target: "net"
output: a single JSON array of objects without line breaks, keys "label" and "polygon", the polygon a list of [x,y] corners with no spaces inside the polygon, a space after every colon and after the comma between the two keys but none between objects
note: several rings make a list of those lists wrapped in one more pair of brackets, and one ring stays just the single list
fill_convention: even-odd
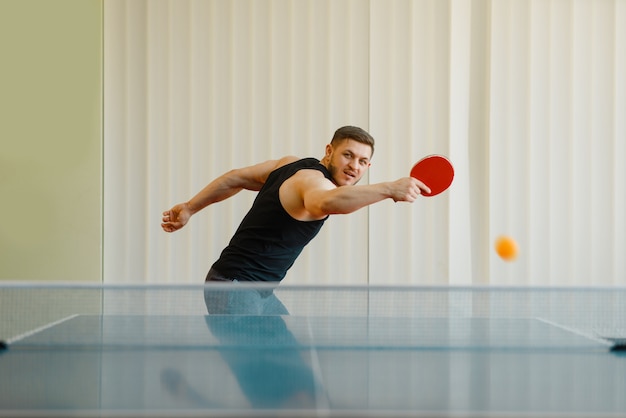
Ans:
[{"label": "net", "polygon": [[[188,286],[158,285],[123,286],[85,285],[44,285],[4,284],[0,286],[0,338],[17,348],[45,348],[96,347],[100,349],[141,347],[201,349],[220,347],[296,347],[404,349],[523,349],[560,350],[604,348],[612,343],[606,338],[623,338],[626,331],[626,288],[516,288],[470,287],[276,286],[238,284]],[[233,311],[221,311],[207,316],[207,304],[215,298],[230,301],[249,300],[250,294],[262,301],[275,297],[281,309],[274,312],[244,308]]]}]

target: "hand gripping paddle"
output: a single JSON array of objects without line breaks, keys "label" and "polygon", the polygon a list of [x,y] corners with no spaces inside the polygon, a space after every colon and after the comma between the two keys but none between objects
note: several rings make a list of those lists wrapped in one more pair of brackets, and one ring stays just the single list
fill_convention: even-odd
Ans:
[{"label": "hand gripping paddle", "polygon": [[434,196],[439,194],[446,190],[452,183],[454,176],[454,169],[451,163],[446,157],[439,155],[429,155],[417,162],[412,168],[410,174],[413,177],[421,181],[432,190],[430,193],[421,192],[423,196]]}]

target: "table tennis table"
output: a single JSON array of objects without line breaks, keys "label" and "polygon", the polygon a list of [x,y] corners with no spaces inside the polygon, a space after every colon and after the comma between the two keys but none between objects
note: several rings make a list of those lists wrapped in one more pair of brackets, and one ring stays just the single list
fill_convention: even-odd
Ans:
[{"label": "table tennis table", "polygon": [[7,347],[0,351],[0,416],[125,416],[330,417],[477,416],[485,417],[587,416],[626,417],[626,356],[616,343],[626,332],[626,288],[573,288],[308,286],[237,286],[242,291],[273,292],[289,310],[289,315],[206,314],[205,293],[220,290],[220,286],[147,286],[59,285],[9,283],[0,285],[0,335]]}]

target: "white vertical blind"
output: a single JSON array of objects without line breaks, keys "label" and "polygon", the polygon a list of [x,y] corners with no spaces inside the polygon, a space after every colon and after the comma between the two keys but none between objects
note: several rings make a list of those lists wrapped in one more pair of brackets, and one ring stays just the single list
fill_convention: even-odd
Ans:
[{"label": "white vertical blind", "polygon": [[470,140],[470,104],[471,44],[471,31],[472,17],[471,2],[464,0],[452,0],[450,10],[450,89],[449,93],[450,97],[450,148],[449,153],[451,160],[455,162],[456,179],[454,193],[450,193],[449,209],[448,244],[447,263],[449,267],[448,281],[450,284],[465,285],[472,284],[472,252],[467,250],[472,248],[471,239],[471,220],[468,205],[470,198],[469,148]]},{"label": "white vertical blind", "polygon": [[[449,155],[449,138],[450,4],[439,1],[380,1],[371,1],[371,25],[370,128],[379,143],[369,176],[372,182],[391,180],[408,175],[411,167],[419,158],[432,153]],[[385,202],[370,207],[370,283],[443,284],[448,282],[449,274],[448,261],[449,193],[434,199],[422,199],[413,204]]]},{"label": "white vertical blind", "polygon": [[617,104],[623,102],[623,66],[625,37],[621,36],[624,26],[623,1],[500,1],[491,3],[490,164],[490,230],[492,237],[504,232],[516,237],[521,247],[520,260],[508,265],[491,255],[490,283],[502,284],[573,285],[625,284],[625,271],[622,255],[624,251],[624,169],[626,136],[616,130],[626,114]]},{"label": "white vertical blind", "polygon": [[[199,283],[224,247],[254,198],[254,193],[242,192],[228,201],[210,207],[194,217],[186,228],[171,235],[160,230],[161,211],[190,198],[212,179],[230,169],[289,154],[321,158],[336,127],[351,124],[368,127],[368,9],[360,6],[360,1],[199,1],[130,1],[114,0],[105,2],[105,166],[105,282],[152,282]],[[333,217],[291,270],[289,278],[298,283],[346,283],[367,281],[367,210],[350,217]],[[344,257],[361,262],[344,263]]]},{"label": "white vertical blind", "polygon": [[[407,175],[412,164],[425,154],[440,153],[450,156],[457,170],[451,191],[435,198],[420,199],[412,205],[387,201],[347,216],[333,216],[288,274],[288,283],[589,285],[626,283],[626,111],[626,0],[472,0],[106,0],[105,12],[104,282],[201,282],[255,196],[245,191],[196,215],[185,229],[169,235],[160,230],[161,211],[190,198],[208,182],[228,169],[290,154],[320,158],[335,129],[348,123],[364,127],[378,139],[370,174],[363,182],[389,181]],[[518,261],[506,264],[493,252],[493,241],[499,233],[513,236],[521,247]]]}]

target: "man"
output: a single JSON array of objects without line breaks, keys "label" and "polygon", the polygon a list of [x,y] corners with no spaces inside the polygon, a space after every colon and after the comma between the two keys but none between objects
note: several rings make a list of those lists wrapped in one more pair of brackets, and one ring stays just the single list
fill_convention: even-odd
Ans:
[{"label": "man", "polygon": [[[173,232],[183,227],[192,215],[210,205],[228,198],[245,189],[259,192],[250,210],[245,217],[228,245],[208,273],[206,281],[225,281],[280,282],[305,246],[318,232],[330,214],[346,214],[389,198],[395,201],[413,202],[422,192],[431,192],[426,185],[411,177],[404,177],[394,181],[367,185],[356,186],[369,167],[374,150],[374,140],[370,134],[358,127],[346,126],[336,131],[330,143],[326,145],[325,154],[321,161],[311,158],[300,159],[290,156],[227,172],[210,183],[188,202],[178,204],[163,213],[162,229],[167,232]],[[283,308],[278,300],[250,301],[212,301],[206,300],[210,311],[223,313],[253,310],[258,313],[267,313],[268,309],[275,313],[283,314]]]}]

